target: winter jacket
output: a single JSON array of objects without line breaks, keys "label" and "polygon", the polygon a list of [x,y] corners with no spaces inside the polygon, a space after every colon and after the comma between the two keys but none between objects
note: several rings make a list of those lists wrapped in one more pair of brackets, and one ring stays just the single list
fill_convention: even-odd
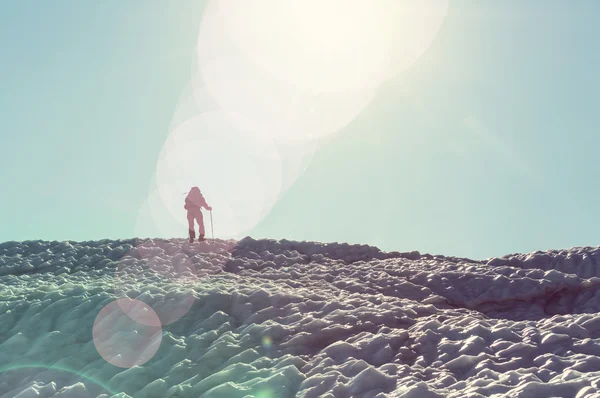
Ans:
[{"label": "winter jacket", "polygon": [[203,207],[207,209],[209,208],[208,204],[207,204],[205,199],[202,194],[198,191],[191,191],[186,198],[184,208],[189,211],[194,210],[199,210]]}]

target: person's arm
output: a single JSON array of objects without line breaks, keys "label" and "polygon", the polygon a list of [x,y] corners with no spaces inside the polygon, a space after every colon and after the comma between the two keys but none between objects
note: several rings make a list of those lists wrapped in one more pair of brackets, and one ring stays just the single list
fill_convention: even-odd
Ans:
[{"label": "person's arm", "polygon": [[202,197],[202,207],[203,207],[210,211],[212,210],[212,207],[208,205],[204,197]]}]

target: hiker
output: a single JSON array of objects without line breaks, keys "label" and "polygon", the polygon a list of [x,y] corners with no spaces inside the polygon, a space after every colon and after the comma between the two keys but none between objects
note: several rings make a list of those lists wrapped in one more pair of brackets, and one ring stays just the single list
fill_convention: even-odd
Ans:
[{"label": "hiker", "polygon": [[199,241],[204,241],[205,231],[203,220],[203,215],[201,209],[203,207],[211,212],[212,208],[206,202],[206,201],[198,187],[192,187],[186,198],[184,207],[187,211],[187,216],[189,228],[189,243],[193,243],[195,238],[194,221],[195,219],[199,226]]}]

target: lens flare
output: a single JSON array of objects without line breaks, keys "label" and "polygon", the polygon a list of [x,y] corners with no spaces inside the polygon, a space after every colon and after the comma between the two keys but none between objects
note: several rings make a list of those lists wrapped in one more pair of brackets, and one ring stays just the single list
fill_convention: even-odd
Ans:
[{"label": "lens flare", "polygon": [[[343,128],[357,116],[373,99],[377,84],[353,84],[364,79],[348,79],[348,86],[338,90],[329,90],[325,87],[308,84],[297,84],[292,81],[280,78],[253,60],[251,56],[240,48],[226,29],[230,16],[224,13],[216,2],[210,2],[205,9],[199,35],[197,48],[199,69],[203,80],[196,81],[193,89],[197,98],[205,98],[207,91],[223,109],[244,115],[269,128],[268,132],[278,143],[293,144],[303,153],[313,153],[318,147],[320,141]],[[325,76],[324,81],[330,82],[344,74],[340,72],[329,74],[319,66],[315,69]],[[239,3],[232,10],[245,9],[249,3]],[[307,74],[307,70],[290,73],[299,78]],[[278,57],[286,59],[287,55],[276,53]]]},{"label": "lens flare", "polygon": [[[0,370],[0,374],[11,372],[18,372],[22,370],[26,370],[43,369],[52,372],[62,372],[71,374],[76,377],[88,381],[94,385],[98,386],[102,390],[112,396],[117,394],[117,392],[111,389],[111,387],[94,377],[88,375],[84,372],[79,371],[66,367],[53,364],[53,365],[38,363],[20,363],[1,367]],[[13,377],[23,379],[28,376],[18,374]],[[87,396],[85,391],[77,391],[78,395],[84,393],[83,397]],[[50,381],[56,378],[56,374]],[[39,374],[35,377],[39,379]]]},{"label": "lens flare", "polygon": [[99,355],[112,365],[123,368],[129,368],[142,365],[151,359],[157,351],[162,341],[162,327],[153,325],[160,325],[160,321],[157,315],[150,306],[138,300],[120,299],[108,304],[100,311],[95,320],[92,332],[94,344]]},{"label": "lens flare", "polygon": [[[221,238],[232,238],[239,237],[254,227],[271,209],[278,197],[281,189],[281,160],[274,142],[263,134],[261,128],[250,120],[242,116],[221,111],[215,111],[202,114],[187,121],[170,134],[160,153],[156,173],[157,190],[165,208],[179,222],[181,229],[187,231],[188,223],[184,206],[185,193],[193,186],[199,186],[208,204],[214,207],[213,211],[214,233]],[[208,225],[209,213],[204,209],[204,226]]]},{"label": "lens flare", "polygon": [[234,46],[252,61],[280,80],[292,82],[299,87],[315,91],[332,92],[345,92],[377,87],[384,81],[411,66],[430,46],[439,31],[447,12],[448,0],[381,0],[374,2],[370,0],[306,0],[301,2],[272,0],[256,0],[251,2],[239,0],[211,0],[215,3],[213,12],[232,42],[224,51]]},{"label": "lens flare", "polygon": [[262,345],[265,349],[269,349],[272,348],[273,344],[273,342],[270,336],[263,336],[262,339]]}]

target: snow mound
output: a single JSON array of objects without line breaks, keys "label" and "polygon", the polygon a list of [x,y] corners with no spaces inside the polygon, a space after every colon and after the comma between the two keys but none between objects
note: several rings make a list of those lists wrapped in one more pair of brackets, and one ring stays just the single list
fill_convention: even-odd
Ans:
[{"label": "snow mound", "polygon": [[508,256],[482,261],[417,253],[384,252],[367,245],[244,239],[240,241],[220,240],[189,244],[182,240],[131,240],[80,242],[7,242],[0,244],[0,397],[313,397],[600,397],[600,266],[600,248],[580,248]]}]

